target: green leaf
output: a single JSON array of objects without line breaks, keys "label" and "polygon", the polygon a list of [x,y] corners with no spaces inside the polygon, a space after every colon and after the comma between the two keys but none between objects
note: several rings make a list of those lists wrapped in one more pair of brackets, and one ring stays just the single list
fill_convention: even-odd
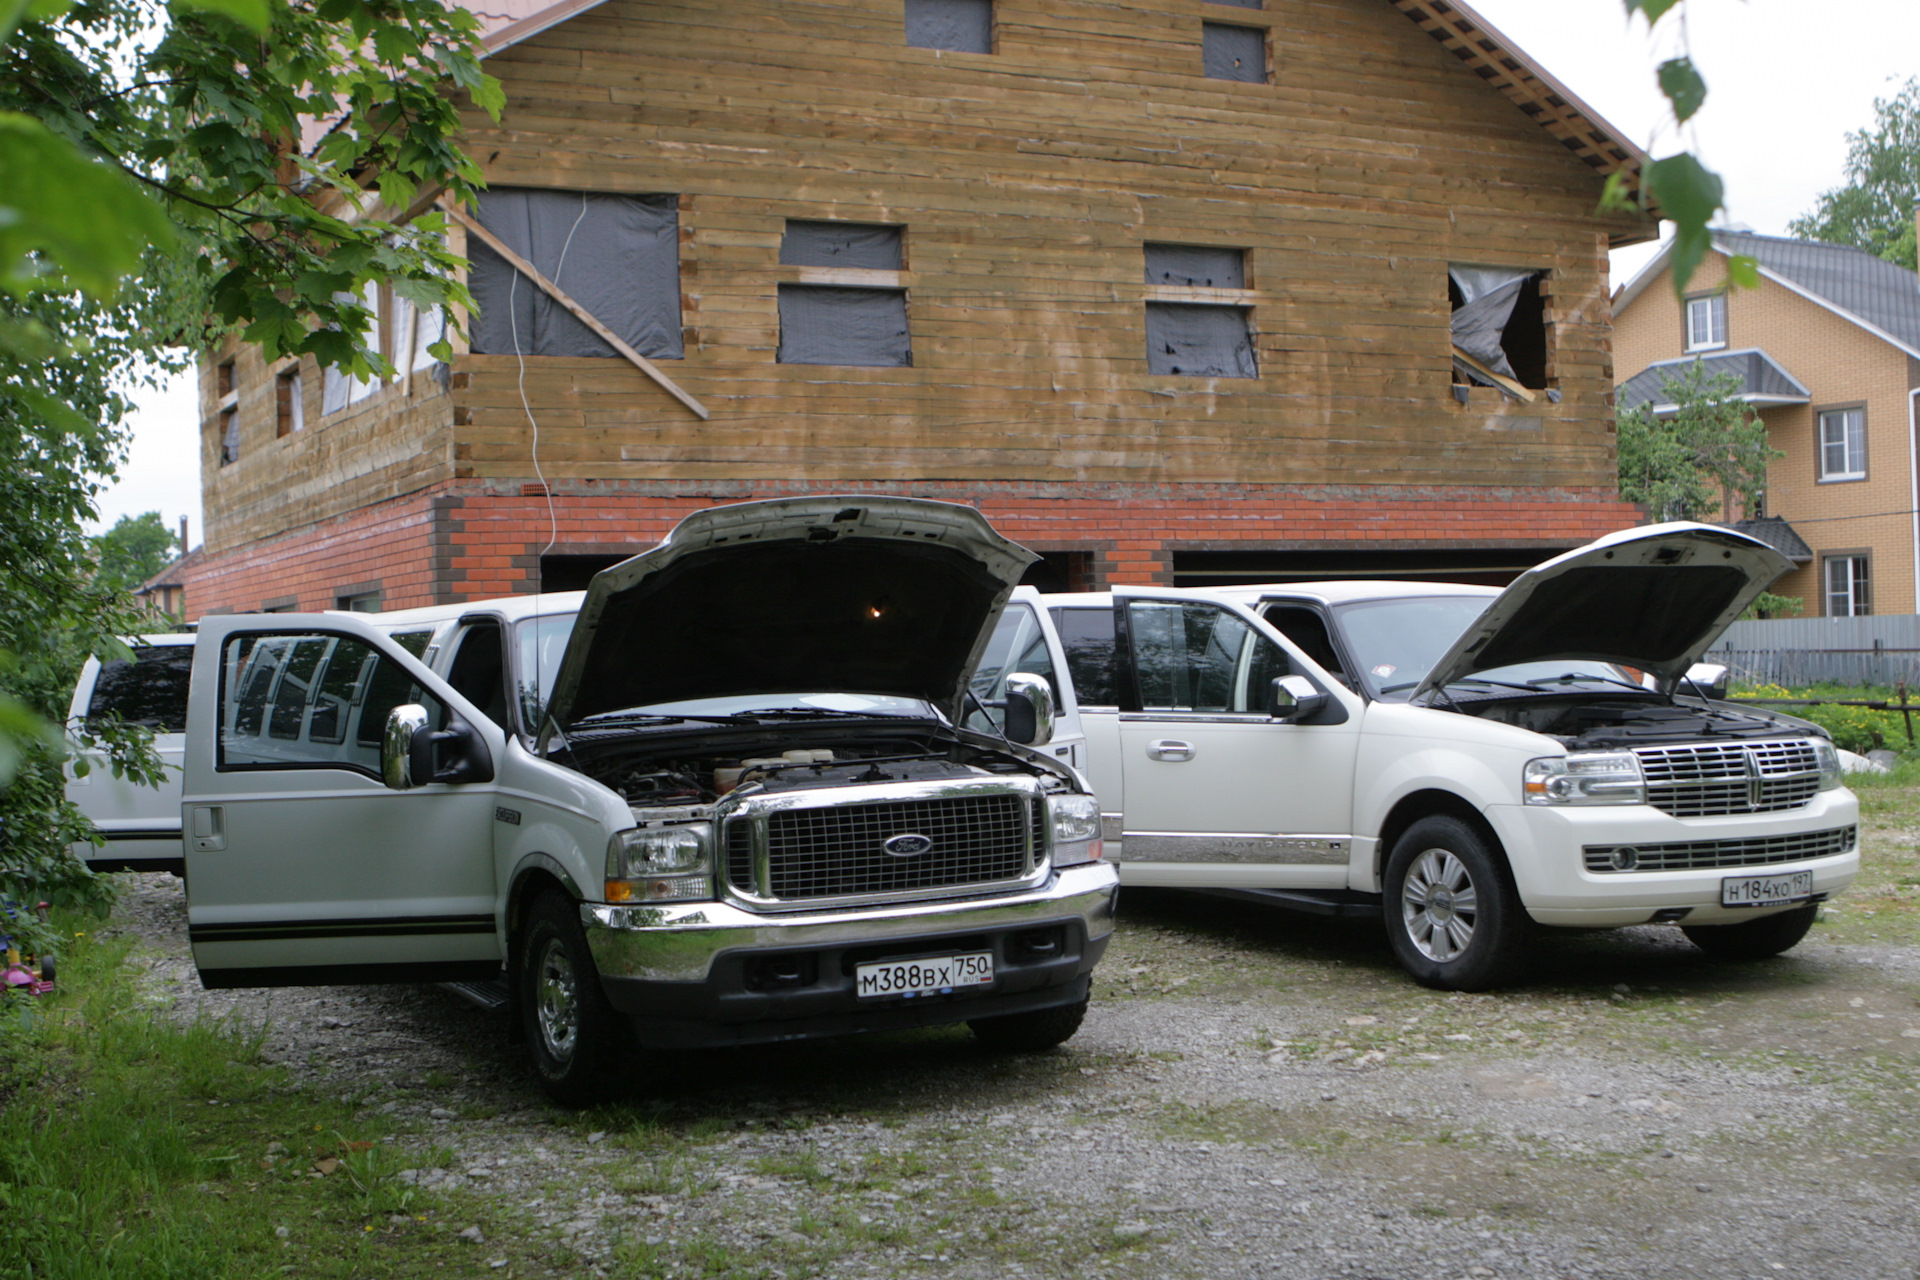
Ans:
[{"label": "green leaf", "polygon": [[69,282],[91,296],[102,299],[115,293],[122,277],[137,268],[146,245],[171,245],[172,228],[163,210],[108,164],[87,158],[31,116],[0,111],[0,288],[12,281],[24,283],[37,273],[29,254],[42,253]]},{"label": "green leaf", "polygon": [[1748,255],[1733,255],[1728,258],[1727,269],[1729,278],[1736,288],[1758,288],[1760,284],[1759,264],[1756,258]]},{"label": "green leaf", "polygon": [[269,13],[268,0],[172,0],[172,7],[176,13],[185,9],[195,9],[219,14],[232,19],[263,35],[269,27]]},{"label": "green leaf", "polygon": [[1645,16],[1650,27],[1655,24],[1668,12],[1675,7],[1679,0],[1624,0],[1625,8],[1629,17],[1637,11]]},{"label": "green leaf", "polygon": [[1656,161],[1647,168],[1647,186],[1651,198],[1676,226],[1671,263],[1675,290],[1682,293],[1711,243],[1710,222],[1723,203],[1724,186],[1719,176],[1708,170],[1690,153],[1680,153]]},{"label": "green leaf", "polygon": [[1628,170],[1620,169],[1608,175],[1598,207],[1600,212],[1633,212],[1638,210],[1639,206],[1629,186],[1630,177]]},{"label": "green leaf", "polygon": [[1706,83],[1689,59],[1681,56],[1662,63],[1658,70],[1658,81],[1661,89],[1672,104],[1676,120],[1683,124],[1699,110],[1707,95]]},{"label": "green leaf", "polygon": [[25,20],[45,22],[58,17],[67,12],[72,6],[73,0],[29,0],[25,8]]}]

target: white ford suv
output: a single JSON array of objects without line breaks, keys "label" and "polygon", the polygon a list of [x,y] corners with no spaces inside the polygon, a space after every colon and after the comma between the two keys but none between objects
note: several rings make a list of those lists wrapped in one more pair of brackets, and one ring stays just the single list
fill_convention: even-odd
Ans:
[{"label": "white ford suv", "polygon": [[1684,688],[1687,668],[1789,563],[1759,541],[1709,525],[1669,524],[1624,531],[1535,567],[1505,590],[1420,583],[1348,582],[1200,590],[1140,588],[1044,598],[1067,655],[1110,858],[1126,883],[1229,892],[1335,914],[1383,914],[1395,956],[1423,984],[1477,990],[1512,976],[1532,926],[1615,926],[1672,921],[1705,950],[1725,957],[1765,957],[1795,945],[1811,925],[1818,902],[1846,887],[1858,872],[1857,807],[1832,743],[1809,726],[1711,701]]}]

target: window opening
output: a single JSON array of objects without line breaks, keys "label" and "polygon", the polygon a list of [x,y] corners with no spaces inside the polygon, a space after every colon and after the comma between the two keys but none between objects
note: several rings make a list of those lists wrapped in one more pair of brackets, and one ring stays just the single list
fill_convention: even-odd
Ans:
[{"label": "window opening", "polygon": [[[480,194],[479,222],[640,354],[652,359],[681,359],[684,355],[680,300],[678,199],[677,195],[622,195],[564,190],[494,188]],[[618,352],[542,289],[514,283],[520,274],[476,236],[469,240],[469,287],[479,308],[470,327],[471,350],[478,354],[622,358]]]},{"label": "window opening", "polygon": [[476,624],[466,629],[459,641],[459,647],[448,670],[448,684],[498,726],[506,727],[508,702],[501,629],[491,622]]},{"label": "window opening", "polygon": [[1726,347],[1727,341],[1726,297],[1722,292],[1711,295],[1687,300],[1685,310],[1687,340],[1685,349],[1689,352]]},{"label": "window opening", "polygon": [[1819,416],[1820,475],[1821,481],[1865,479],[1867,472],[1864,408],[1823,411]]},{"label": "window opening", "polygon": [[1257,10],[1263,8],[1264,0],[1207,0],[1207,2],[1219,5],[1238,7]]},{"label": "window opening", "polygon": [[1824,560],[1826,579],[1827,615],[1833,617],[1867,616],[1871,614],[1869,559],[1863,555],[1830,556]]},{"label": "window opening", "polygon": [[1142,709],[1206,712],[1255,713],[1265,709],[1265,690],[1274,678],[1292,673],[1286,654],[1233,613],[1211,606],[1139,601],[1129,606],[1135,665],[1139,677]]},{"label": "window opening", "polygon": [[100,663],[86,711],[87,726],[95,729],[115,718],[124,723],[147,727],[158,733],[182,733],[185,729],[193,649],[192,645],[134,646],[132,661],[110,660]]},{"label": "window opening", "polygon": [[381,593],[376,591],[337,596],[335,605],[336,609],[354,612],[379,612],[381,607]]},{"label": "window opening", "polygon": [[1266,33],[1263,28],[1238,26],[1214,23],[1203,23],[1202,53],[1204,74],[1207,78],[1263,84],[1268,80],[1266,61]]},{"label": "window opening", "polygon": [[959,52],[992,53],[993,15],[992,0],[905,0],[904,9],[906,42],[909,46]]},{"label": "window opening", "polygon": [[302,376],[300,369],[296,367],[279,374],[276,378],[276,437],[283,437],[304,429],[304,409]]},{"label": "window opening", "polygon": [[234,393],[236,389],[234,360],[229,359],[219,363],[216,367],[216,396],[223,398]]},{"label": "window opening", "polygon": [[1044,678],[1050,686],[1056,707],[1063,705],[1060,687],[1043,631],[1034,610],[1029,606],[1014,603],[1004,611],[972,678],[970,689],[983,706],[970,712],[967,726],[985,731],[1004,732],[1005,708],[985,705],[1004,700],[1007,678],[1016,672]]},{"label": "window opening", "polygon": [[1114,664],[1116,643],[1113,612],[1110,607],[1091,608],[1057,608],[1050,611],[1065,654],[1068,669],[1081,707],[1116,707],[1118,703]]},{"label": "window opening", "polygon": [[1252,341],[1248,308],[1234,306],[1154,302],[1145,304],[1149,374],[1244,378],[1258,378],[1257,360]]},{"label": "window opening", "polygon": [[[1449,270],[1454,382],[1494,387],[1542,389],[1546,388],[1548,350],[1545,299],[1541,286],[1543,272],[1484,266],[1450,265]],[[1501,378],[1515,386],[1503,386]]]},{"label": "window opening", "polygon": [[1245,289],[1245,253],[1244,249],[1150,243],[1143,246],[1147,284],[1174,286]]},{"label": "window opening", "polygon": [[[904,287],[797,282],[778,285],[780,335],[777,362],[872,367],[909,367],[913,363]],[[904,268],[904,230],[897,226],[817,221],[789,221],[783,236],[780,261],[787,266],[898,272]]]},{"label": "window opening", "polygon": [[237,407],[231,407],[221,411],[219,420],[221,425],[221,445],[219,465],[223,467],[236,462],[240,455],[240,444],[238,414]]}]

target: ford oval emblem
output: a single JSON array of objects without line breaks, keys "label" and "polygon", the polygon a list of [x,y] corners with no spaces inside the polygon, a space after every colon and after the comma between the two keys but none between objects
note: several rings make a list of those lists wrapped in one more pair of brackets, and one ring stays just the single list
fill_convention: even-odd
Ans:
[{"label": "ford oval emblem", "polygon": [[927,853],[933,846],[934,842],[930,837],[916,833],[904,833],[892,837],[883,842],[882,847],[885,852],[894,857],[912,857]]}]

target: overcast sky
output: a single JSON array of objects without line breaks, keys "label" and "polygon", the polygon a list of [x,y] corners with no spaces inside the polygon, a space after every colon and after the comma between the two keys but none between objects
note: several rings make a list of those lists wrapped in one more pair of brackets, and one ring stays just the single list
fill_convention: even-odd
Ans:
[{"label": "overcast sky", "polygon": [[[1709,85],[1709,99],[1687,140],[1727,182],[1728,222],[1768,234],[1786,234],[1788,222],[1843,179],[1847,132],[1870,124],[1874,98],[1890,96],[1908,76],[1920,74],[1920,0],[1687,0],[1692,53]],[[1679,26],[1669,15],[1658,40],[1649,42],[1642,21],[1626,22],[1622,0],[1470,0],[1480,13],[1615,127],[1659,157],[1683,146],[1665,121],[1665,104],[1654,85],[1654,65],[1671,52]],[[164,392],[145,395],[134,417],[132,457],[119,483],[102,497],[102,528],[124,515],[158,509],[171,528],[187,514],[196,545],[201,537],[197,403],[190,374]],[[1615,284],[1627,279],[1653,252],[1649,246],[1614,254]]]}]

